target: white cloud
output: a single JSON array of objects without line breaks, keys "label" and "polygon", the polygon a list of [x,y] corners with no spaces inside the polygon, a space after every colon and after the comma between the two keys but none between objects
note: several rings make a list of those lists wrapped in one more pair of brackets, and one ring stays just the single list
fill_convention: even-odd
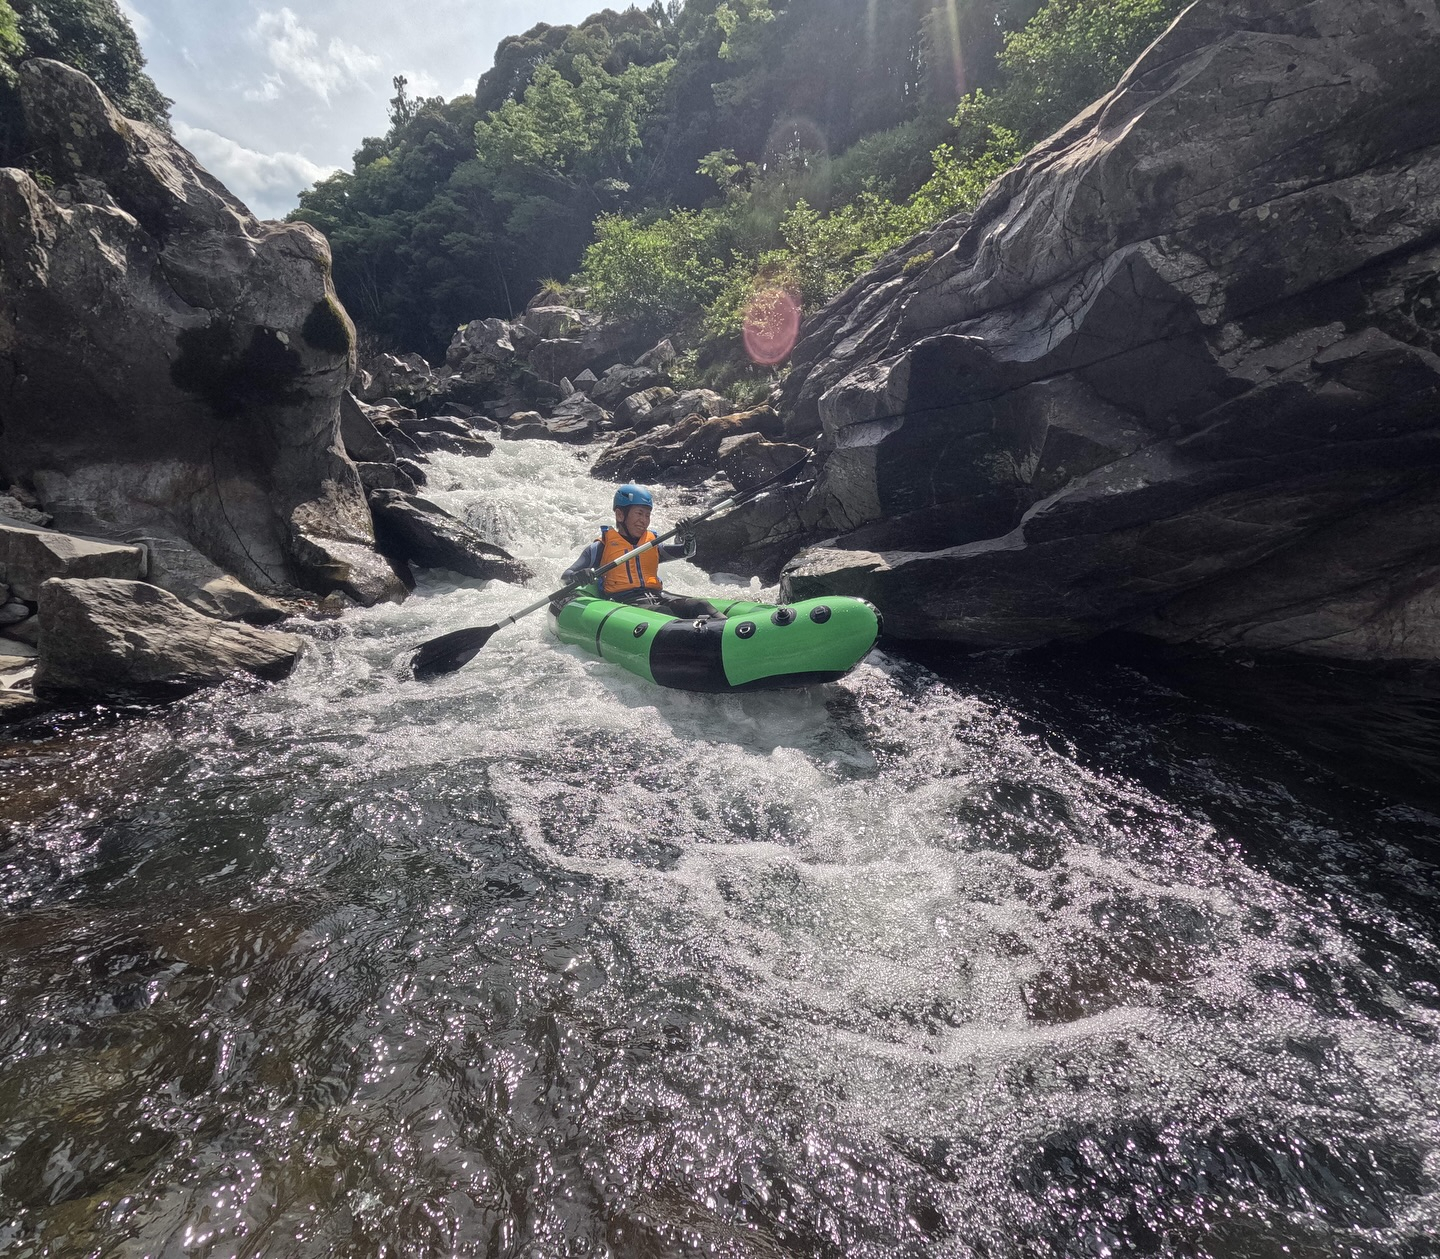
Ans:
[{"label": "white cloud", "polygon": [[267,102],[279,99],[283,90],[283,80],[277,75],[266,75],[258,88],[246,89],[243,93],[244,99],[253,102]]},{"label": "white cloud", "polygon": [[[379,58],[334,36],[322,52],[320,36],[312,29],[305,26],[288,7],[274,11],[263,11],[252,30],[279,76],[267,76],[266,85],[273,79],[287,86],[307,88],[328,104],[331,95],[349,85],[363,81],[364,76],[379,69],[382,63]],[[255,99],[275,99],[263,95]]]},{"label": "white cloud", "polygon": [[189,125],[177,118],[174,123],[175,136],[214,175],[259,215],[279,217],[294,207],[298,192],[333,173],[336,168],[319,165],[295,152],[263,153],[243,146],[214,131]]},{"label": "white cloud", "polygon": [[[405,70],[400,72],[407,80],[407,92],[411,98],[431,97],[442,94],[442,83],[437,77],[425,70]],[[474,91],[473,86],[467,90]]]}]

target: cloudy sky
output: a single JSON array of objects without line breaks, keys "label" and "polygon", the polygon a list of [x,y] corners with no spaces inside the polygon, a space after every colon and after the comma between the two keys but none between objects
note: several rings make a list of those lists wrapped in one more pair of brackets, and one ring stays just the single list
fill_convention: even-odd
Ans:
[{"label": "cloudy sky", "polygon": [[605,6],[600,0],[427,0],[419,6],[389,0],[228,0],[119,0],[136,27],[154,81],[175,102],[172,112],[176,137],[262,217],[280,217],[295,206],[298,191],[338,167],[347,167],[362,137],[384,133],[393,75],[405,74],[412,94],[453,96],[473,90],[476,78],[491,66],[498,41],[540,22],[569,23]]}]

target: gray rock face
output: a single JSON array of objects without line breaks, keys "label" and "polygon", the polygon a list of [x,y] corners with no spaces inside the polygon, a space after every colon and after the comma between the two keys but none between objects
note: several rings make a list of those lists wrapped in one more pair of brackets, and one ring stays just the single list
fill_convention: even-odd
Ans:
[{"label": "gray rock face", "polygon": [[427,500],[393,490],[376,490],[370,496],[382,548],[394,559],[426,568],[439,568],[482,579],[495,579],[522,585],[533,577],[533,572],[508,552],[484,539],[478,532]]},{"label": "gray rock face", "polygon": [[245,673],[272,680],[289,674],[303,643],[296,636],[215,621],[185,606],[177,597],[148,583],[110,579],[56,579],[46,582],[40,591],[41,657],[33,681],[35,695],[52,699],[143,697],[168,698]]},{"label": "gray rock face", "polygon": [[334,296],[325,239],[306,225],[259,222],[165,133],[121,117],[87,77],[54,61],[31,60],[19,71],[27,124],[54,184],[42,187],[23,170],[0,170],[0,396],[6,398],[0,464],[11,477],[34,489],[60,528],[107,535],[137,528],[183,539],[244,583],[262,591],[309,585],[314,572],[300,554],[310,543],[372,544],[373,535],[359,480],[339,441],[339,401],[353,370],[353,328]]},{"label": "gray rock face", "polygon": [[784,576],[786,598],[838,591],[867,595],[885,611],[887,632],[983,647],[1024,647],[1127,627],[1175,641],[1368,659],[1435,659],[1440,647],[1440,535],[1430,526],[1440,508],[1440,279],[1440,16],[1423,0],[1392,0],[1360,10],[1341,0],[1198,0],[1128,73],[1116,89],[1039,147],[990,190],[972,215],[918,239],[830,306],[799,348],[782,400],[789,433],[823,444],[826,468],[803,508],[811,543]]}]

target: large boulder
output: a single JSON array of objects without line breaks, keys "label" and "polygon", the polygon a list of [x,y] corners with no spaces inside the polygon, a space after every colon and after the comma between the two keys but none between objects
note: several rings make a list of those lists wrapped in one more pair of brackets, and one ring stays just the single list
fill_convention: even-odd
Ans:
[{"label": "large boulder", "polygon": [[421,355],[413,353],[402,356],[383,353],[366,365],[369,382],[359,394],[363,401],[372,402],[391,397],[411,406],[419,405],[441,392],[446,378],[437,373]]},{"label": "large boulder", "polygon": [[495,379],[498,367],[510,363],[516,355],[516,348],[511,336],[512,326],[496,317],[469,322],[458,330],[447,350],[446,364],[457,373],[469,379],[486,381]]},{"label": "large boulder", "polygon": [[738,491],[749,491],[774,478],[786,470],[797,466],[812,453],[809,448],[793,443],[768,441],[760,432],[751,431],[732,435],[722,439],[717,447],[716,456],[720,470]]},{"label": "large boulder", "polygon": [[54,579],[48,580],[40,590],[40,656],[33,682],[34,694],[48,699],[169,698],[244,673],[271,680],[288,675],[301,649],[303,640],[293,635],[216,621],[195,611],[168,592],[144,582],[112,579]]},{"label": "large boulder", "polygon": [[835,592],[864,594],[883,608],[889,633],[983,647],[1021,648],[1125,627],[1176,641],[1355,658],[1434,660],[1440,648],[1440,536],[1424,524],[1440,511],[1440,229],[1440,21],[1427,1],[1393,0],[1367,8],[1363,23],[1343,0],[1198,0],[1140,59],[1113,91],[1041,145],[990,190],[973,213],[916,240],[824,311],[799,349],[782,398],[790,435],[823,445],[826,468],[804,507],[814,547],[798,556],[782,582],[786,599]]},{"label": "large boulder", "polygon": [[425,568],[445,569],[467,576],[523,584],[533,577],[533,571],[507,551],[489,542],[475,530],[426,499],[394,490],[378,490],[371,493],[370,499],[381,547],[395,560]]},{"label": "large boulder", "polygon": [[206,615],[222,620],[238,620],[257,625],[270,624],[285,618],[291,611],[277,601],[259,594],[224,572],[183,539],[156,535],[152,533],[135,533],[126,538],[144,548],[146,561],[144,574],[145,580],[174,594],[190,607]]},{"label": "large boulder", "polygon": [[529,354],[527,361],[531,370],[541,379],[558,385],[563,380],[583,373],[590,356],[583,342],[572,338],[548,338],[540,342]]},{"label": "large boulder", "polygon": [[119,115],[89,77],[58,62],[35,59],[19,68],[21,96],[40,180],[19,169],[0,170],[0,393],[5,398],[0,464],[12,478],[35,490],[58,527],[108,535],[138,528],[184,539],[226,572],[261,591],[324,585],[305,555],[333,543],[366,547],[374,544],[363,489],[339,439],[340,399],[353,370],[353,328],[334,295],[326,240],[306,224],[260,223],[165,132]]},{"label": "large boulder", "polygon": [[616,364],[607,369],[590,391],[590,396],[595,403],[612,410],[632,394],[668,383],[668,377],[662,372],[650,367]]},{"label": "large boulder", "polygon": [[344,447],[349,458],[356,463],[392,463],[396,453],[391,445],[375,426],[370,414],[370,408],[348,391],[341,396],[341,434]]},{"label": "large boulder", "polygon": [[677,423],[641,434],[632,431],[623,435],[597,459],[591,470],[594,477],[614,481],[647,481],[661,479],[674,483],[698,484],[716,473],[721,463],[721,448],[728,439],[751,433],[770,439],[779,437],[783,430],[779,417],[769,405],[712,419],[695,413]]},{"label": "large boulder", "polygon": [[60,577],[111,577],[137,580],[146,574],[146,553],[139,545],[114,543],[73,536],[51,529],[0,521],[0,579],[9,589],[8,598],[33,603],[38,600],[40,587],[49,579]]},{"label": "large boulder", "polygon": [[677,394],[675,390],[667,386],[655,386],[626,397],[615,410],[614,417],[618,426],[643,433],[668,422],[673,418],[673,409]]}]

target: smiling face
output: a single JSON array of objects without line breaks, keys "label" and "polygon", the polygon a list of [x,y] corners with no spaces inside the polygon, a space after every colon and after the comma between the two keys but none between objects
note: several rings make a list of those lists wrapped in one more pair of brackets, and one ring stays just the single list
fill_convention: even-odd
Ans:
[{"label": "smiling face", "polygon": [[648,529],[652,512],[651,506],[638,505],[627,508],[615,508],[616,525],[627,538],[635,541]]}]

